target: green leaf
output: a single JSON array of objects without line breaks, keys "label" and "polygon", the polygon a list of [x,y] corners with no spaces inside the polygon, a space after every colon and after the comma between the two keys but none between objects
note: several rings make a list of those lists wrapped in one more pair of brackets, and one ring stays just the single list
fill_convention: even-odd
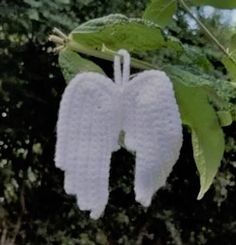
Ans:
[{"label": "green leaf", "polygon": [[102,69],[94,63],[88,60],[83,58],[75,52],[67,48],[64,49],[59,52],[59,64],[63,73],[63,75],[67,83],[78,73],[83,72],[89,72],[87,71],[93,72],[104,73]]},{"label": "green leaf", "polygon": [[131,18],[127,18],[126,16],[119,14],[115,14],[96,19],[91,20],[79,26],[70,33],[69,39],[76,42],[85,47],[101,50],[104,44],[108,48],[113,50],[117,50],[123,48],[129,51],[136,52],[154,50],[162,47],[165,42],[161,30],[159,26],[147,20]]},{"label": "green leaf", "polygon": [[222,61],[224,65],[228,72],[230,79],[234,82],[236,82],[236,64],[230,59],[226,56],[225,56]]},{"label": "green leaf", "polygon": [[143,15],[143,18],[151,21],[154,22],[163,27],[167,25],[171,22],[173,14],[176,12],[177,6],[177,1],[175,0],[152,0],[151,2],[146,9]]},{"label": "green leaf", "polygon": [[231,113],[228,111],[218,111],[217,114],[220,121],[221,126],[223,127],[228,126],[232,124],[233,120]]},{"label": "green leaf", "polygon": [[207,55],[203,52],[202,48],[194,47],[196,46],[187,45],[183,45],[184,49],[184,50],[183,54],[178,59],[186,65],[189,65],[194,66],[198,69],[200,69],[205,73],[209,73],[214,70],[214,68],[210,61],[208,60]]},{"label": "green leaf", "polygon": [[31,0],[23,0],[23,2],[29,5],[33,8],[37,8],[41,7],[43,3],[41,1]]},{"label": "green leaf", "polygon": [[230,41],[229,48],[228,47],[229,54],[235,61],[235,62],[227,56],[224,57],[222,61],[229,74],[230,79],[234,82],[236,81],[236,34],[235,34],[231,37]]},{"label": "green leaf", "polygon": [[59,4],[70,4],[70,0],[57,0]]},{"label": "green leaf", "polygon": [[36,12],[36,10],[32,8],[27,11],[28,16],[31,20],[35,20],[38,21],[39,19],[39,15],[37,10]]},{"label": "green leaf", "polygon": [[221,80],[202,74],[202,72],[198,70],[185,66],[171,66],[169,65],[165,67],[165,71],[170,75],[176,78],[177,79],[182,80],[187,86],[200,87],[204,87],[204,88],[208,93],[208,97],[209,97],[211,101],[218,110],[230,110],[230,109],[234,104],[234,103],[236,96],[236,92],[235,88],[233,84],[226,80]]},{"label": "green leaf", "polygon": [[207,191],[212,183],[219,167],[223,156],[225,144],[224,139],[224,135],[219,123],[217,115],[213,107],[208,100],[208,93],[204,86],[193,86],[189,85],[187,79],[190,77],[180,77],[169,74],[173,82],[177,101],[180,111],[183,124],[187,125],[191,129],[192,137],[192,142],[194,157],[200,177],[200,191],[198,195],[198,199],[201,199]]},{"label": "green leaf", "polygon": [[221,126],[229,126],[232,122],[236,120],[236,107],[235,103],[236,95],[236,86],[232,83],[226,80],[217,80],[213,77],[207,76],[202,74],[202,72],[197,71],[191,68],[191,69],[185,66],[171,66],[169,65],[165,67],[165,71],[172,77],[176,80],[181,81],[187,86],[194,87],[202,87],[207,93],[208,98],[211,103],[217,111],[217,113]]},{"label": "green leaf", "polygon": [[209,5],[217,8],[226,9],[232,9],[236,8],[236,1],[234,0],[192,0],[192,2],[196,5]]},{"label": "green leaf", "polygon": [[234,34],[233,34],[230,40],[230,45],[229,49],[233,51],[236,51],[236,33]]}]

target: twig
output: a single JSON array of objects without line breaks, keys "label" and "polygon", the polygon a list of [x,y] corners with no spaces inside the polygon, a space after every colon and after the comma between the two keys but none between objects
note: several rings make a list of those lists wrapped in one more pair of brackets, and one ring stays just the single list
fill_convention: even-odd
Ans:
[{"label": "twig", "polygon": [[3,228],[3,231],[1,237],[1,241],[0,245],[5,245],[6,243],[7,237],[6,239],[7,235],[7,229],[5,228]]},{"label": "twig", "polygon": [[220,42],[201,21],[201,20],[196,17],[192,12],[190,8],[186,3],[184,0],[179,0],[179,1],[184,8],[187,13],[192,17],[203,30],[207,35],[217,46],[236,66],[236,60],[231,56],[227,50]]},{"label": "twig", "polygon": [[184,244],[182,240],[181,235],[174,223],[173,220],[172,215],[167,212],[164,211],[163,214],[159,213],[157,214],[157,218],[158,218],[165,222],[166,227],[173,241],[176,245],[182,245]]},{"label": "twig", "polygon": [[19,216],[18,217],[13,233],[13,235],[11,239],[8,243],[7,245],[14,245],[15,243],[16,238],[20,230],[22,222],[23,215],[24,215],[26,211],[25,207],[24,190],[24,184],[23,184],[20,195],[21,212]]},{"label": "twig", "polygon": [[[76,42],[69,40],[67,44],[67,48],[68,47],[75,51],[83,54],[88,55],[99,58],[104,59],[109,61],[113,61],[114,57],[114,55],[117,53],[113,51],[107,51],[109,50],[104,51],[100,51],[93,49],[85,47]],[[150,63],[146,62],[140,60],[135,58],[131,58],[131,66],[138,69],[158,69],[158,67]]]},{"label": "twig", "polygon": [[[113,61],[114,57],[114,55],[119,55],[114,51],[109,49],[103,46],[101,51],[86,47],[74,41],[69,39],[62,31],[57,28],[54,28],[53,31],[54,34],[49,36],[49,41],[55,42],[56,46],[55,51],[59,51],[63,49],[65,46],[70,48],[70,49],[82,54],[83,54],[110,61]],[[152,64],[135,58],[131,58],[131,66],[138,69],[158,69],[158,67]]]}]

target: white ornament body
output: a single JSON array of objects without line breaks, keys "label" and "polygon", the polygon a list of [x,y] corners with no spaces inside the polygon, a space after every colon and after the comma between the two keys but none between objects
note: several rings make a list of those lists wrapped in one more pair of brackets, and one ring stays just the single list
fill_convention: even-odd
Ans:
[{"label": "white ornament body", "polygon": [[65,171],[65,189],[67,193],[76,195],[78,205],[81,210],[91,210],[91,218],[98,218],[104,210],[108,200],[109,167],[110,163],[111,153],[119,148],[117,138],[121,129],[119,111],[119,95],[113,82],[105,76],[95,73],[84,73],[76,76],[67,87],[61,101],[57,126],[57,139],[55,161],[57,166]]},{"label": "white ornament body", "polygon": [[182,144],[182,129],[180,116],[174,94],[172,83],[164,72],[153,70],[140,73],[129,81],[129,57],[125,51],[120,52],[124,57],[124,68],[123,75],[120,69],[120,58],[115,58],[115,82],[101,74],[90,72],[77,75],[69,84],[65,90],[60,105],[57,127],[57,138],[55,160],[57,166],[65,171],[65,189],[68,194],[76,195],[78,205],[81,210],[89,210],[91,218],[96,219],[102,215],[108,201],[109,191],[109,176],[111,153],[119,149],[118,141],[121,130],[125,131],[125,144],[128,149],[136,153],[135,181],[134,186],[136,200],[146,207],[150,205],[153,195],[165,182],[179,156],[180,149]]},{"label": "white ornament body", "polygon": [[172,83],[164,72],[155,70],[147,71],[141,73],[127,84],[125,91],[126,110],[124,115],[125,120],[123,128],[125,132],[125,145],[132,151],[136,151],[135,181],[134,185],[135,190],[136,200],[146,207],[150,205],[153,195],[159,188],[165,184],[166,180],[170,173],[174,164],[178,160],[180,149],[182,145],[182,129],[181,120],[177,104],[175,98]]}]

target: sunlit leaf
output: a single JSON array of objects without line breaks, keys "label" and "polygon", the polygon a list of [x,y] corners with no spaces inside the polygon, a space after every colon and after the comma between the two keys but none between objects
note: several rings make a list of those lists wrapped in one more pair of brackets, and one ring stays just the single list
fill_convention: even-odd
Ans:
[{"label": "sunlit leaf", "polygon": [[225,1],[219,0],[192,0],[193,3],[197,5],[209,5],[217,8],[228,9],[232,9],[236,8],[236,1],[232,0],[223,0]]},{"label": "sunlit leaf", "polygon": [[217,114],[220,121],[221,126],[223,127],[228,126],[232,124],[233,120],[231,113],[228,111],[218,111]]},{"label": "sunlit leaf", "polygon": [[208,99],[207,90],[202,86],[192,86],[185,82],[185,77],[180,77],[174,76],[170,74],[172,81],[173,81],[176,94],[177,101],[179,106],[183,124],[187,125],[191,129],[192,137],[192,142],[194,157],[196,164],[200,177],[200,191],[198,195],[198,199],[201,199],[207,191],[212,183],[215,176],[220,165],[223,156],[225,144],[224,141],[224,135],[219,123],[217,115],[212,105],[210,105]]},{"label": "sunlit leaf", "polygon": [[59,52],[59,64],[62,70],[66,82],[69,82],[77,73],[82,72],[86,72],[91,71],[100,73],[104,73],[102,69],[94,63],[91,61],[83,58],[77,53],[67,48],[66,48]]},{"label": "sunlit leaf", "polygon": [[176,12],[177,6],[177,1],[175,0],[152,0],[151,2],[146,9],[143,15],[143,18],[151,21],[154,22],[163,27],[167,25],[171,22],[173,14]]},{"label": "sunlit leaf", "polygon": [[[236,34],[234,34],[231,38],[230,43],[228,48],[229,56],[225,56],[222,61],[226,68],[232,81],[236,82]],[[232,58],[232,59],[229,57],[230,55]]]},{"label": "sunlit leaf", "polygon": [[126,50],[136,52],[152,50],[160,48],[165,42],[159,26],[147,20],[131,18],[127,18],[125,15],[115,14],[104,17],[92,20],[80,25],[70,33],[69,38],[83,46],[101,50],[104,45],[110,49],[117,50],[121,48],[128,49]]},{"label": "sunlit leaf", "polygon": [[233,51],[234,49],[236,53],[236,33],[234,34],[233,34],[230,40],[230,45],[229,49]]}]

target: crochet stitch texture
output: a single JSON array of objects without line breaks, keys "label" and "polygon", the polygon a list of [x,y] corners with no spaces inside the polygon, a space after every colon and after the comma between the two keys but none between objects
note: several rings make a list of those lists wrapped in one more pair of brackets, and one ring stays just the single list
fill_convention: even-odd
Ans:
[{"label": "crochet stitch texture", "polygon": [[126,51],[122,50],[118,52],[124,59],[122,73],[120,56],[116,56],[114,62],[115,82],[101,74],[90,72],[78,74],[68,85],[61,100],[57,125],[57,138],[55,158],[56,166],[65,171],[65,191],[69,194],[76,195],[78,205],[81,210],[90,210],[90,218],[97,219],[102,215],[108,201],[109,191],[109,174],[111,153],[119,149],[118,140],[121,129],[125,132],[125,144],[127,148],[136,152],[135,180],[134,187],[136,200],[146,207],[150,205],[153,195],[165,182],[179,156],[180,149],[182,144],[182,129],[180,116],[174,94],[172,83],[164,72],[153,70],[141,72],[136,77],[129,81],[130,57]]}]

